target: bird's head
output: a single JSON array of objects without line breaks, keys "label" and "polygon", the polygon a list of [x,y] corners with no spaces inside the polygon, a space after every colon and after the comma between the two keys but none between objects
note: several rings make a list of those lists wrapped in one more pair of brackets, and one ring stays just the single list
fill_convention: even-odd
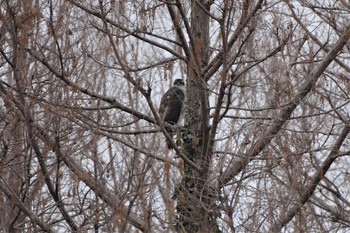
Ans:
[{"label": "bird's head", "polygon": [[185,86],[184,81],[183,79],[175,79],[173,86],[176,87],[184,87]]}]

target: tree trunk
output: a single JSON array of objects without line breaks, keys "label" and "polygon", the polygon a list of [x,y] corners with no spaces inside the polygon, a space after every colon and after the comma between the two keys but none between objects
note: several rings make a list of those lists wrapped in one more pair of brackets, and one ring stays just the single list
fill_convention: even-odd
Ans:
[{"label": "tree trunk", "polygon": [[216,222],[215,206],[214,205],[215,195],[209,191],[207,179],[208,175],[208,167],[211,165],[204,159],[208,144],[209,128],[209,104],[205,78],[201,69],[208,64],[209,40],[209,15],[205,12],[210,10],[210,5],[204,1],[192,1],[191,26],[191,31],[193,40],[191,44],[191,55],[188,62],[187,93],[187,103],[186,126],[187,132],[184,137],[184,146],[186,155],[196,164],[203,169],[199,172],[192,168],[189,164],[185,163],[184,168],[184,174],[178,196],[177,211],[178,216],[177,223],[177,228],[178,232],[217,232],[218,228]]}]

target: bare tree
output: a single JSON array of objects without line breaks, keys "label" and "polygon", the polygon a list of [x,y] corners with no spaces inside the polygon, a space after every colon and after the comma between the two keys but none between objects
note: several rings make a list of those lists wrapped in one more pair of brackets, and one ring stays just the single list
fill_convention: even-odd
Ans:
[{"label": "bare tree", "polygon": [[[1,229],[5,232],[235,232],[345,232],[350,229],[349,128],[349,72],[350,5],[345,1],[234,1],[230,0],[110,1],[55,0],[45,1],[1,0],[0,5],[0,73],[0,219]],[[176,78],[185,79],[187,86],[186,115],[184,124],[174,128],[177,137],[171,138],[159,116],[158,109],[161,97]],[[168,150],[166,142],[170,143],[175,150]]]}]

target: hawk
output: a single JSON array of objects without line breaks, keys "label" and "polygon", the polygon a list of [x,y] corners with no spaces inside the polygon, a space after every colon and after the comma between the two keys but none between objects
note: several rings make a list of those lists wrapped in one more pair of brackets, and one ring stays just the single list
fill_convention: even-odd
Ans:
[{"label": "hawk", "polygon": [[[176,79],[173,85],[163,96],[160,104],[159,111],[160,117],[162,121],[171,125],[174,126],[180,122],[183,119],[185,111],[185,104],[186,94],[184,82],[182,79]],[[173,127],[165,126],[166,130],[173,138],[174,134]],[[167,142],[168,148],[170,149],[172,148],[169,142]]]}]

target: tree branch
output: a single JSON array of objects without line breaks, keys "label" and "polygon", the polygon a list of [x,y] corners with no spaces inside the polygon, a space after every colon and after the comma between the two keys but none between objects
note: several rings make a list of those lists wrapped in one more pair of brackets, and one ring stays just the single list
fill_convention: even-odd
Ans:
[{"label": "tree branch", "polygon": [[[128,212],[126,208],[116,195],[106,188],[99,182],[88,172],[86,171],[72,158],[55,142],[51,140],[49,135],[44,132],[46,131],[38,125],[32,125],[36,130],[35,134],[39,135],[42,139],[44,141],[49,145],[50,145],[55,153],[78,178],[78,179],[86,184],[90,189],[94,191],[96,195],[100,197],[109,207],[115,211],[122,213],[126,213]],[[138,220],[136,216],[128,215],[130,216],[125,216],[132,225],[142,231],[144,231],[144,227],[142,223]]]},{"label": "tree branch", "polygon": [[22,203],[18,196],[15,193],[11,188],[10,186],[2,176],[0,176],[1,181],[0,182],[0,190],[6,195],[8,199],[12,201],[16,207],[17,207],[36,224],[45,232],[53,232],[48,225],[41,221],[31,210],[26,207],[24,203]]},{"label": "tree branch", "polygon": [[[186,59],[185,57],[178,53],[174,50],[163,44],[157,42],[153,39],[149,39],[142,36],[121,25],[106,17],[106,22],[124,31],[138,39],[152,45],[164,50],[172,54],[180,59],[185,61]],[[70,4],[71,3],[82,10],[98,18],[102,19],[104,17],[98,12],[96,12],[80,4],[73,0],[69,0]]]},{"label": "tree branch", "polygon": [[40,56],[33,51],[27,48],[26,47],[26,51],[32,56],[40,62],[47,68],[56,76],[62,80],[65,83],[71,87],[75,90],[77,90],[91,97],[102,100],[109,103],[114,107],[121,110],[126,112],[140,119],[146,120],[147,121],[151,123],[155,123],[155,119],[136,110],[128,107],[116,101],[116,99],[102,95],[96,93],[88,89],[80,87],[80,86],[74,83],[69,80],[64,76],[50,64],[46,61],[46,59]]},{"label": "tree branch", "polygon": [[220,186],[223,187],[227,183],[235,176],[241,172],[244,167],[266,147],[274,137],[280,130],[285,122],[289,119],[294,110],[311,90],[314,85],[322,74],[337,55],[347,43],[350,37],[350,26],[345,32],[338,40],[331,51],[329,52],[323,60],[306,78],[307,81],[295,96],[293,100],[286,106],[282,110],[280,114],[276,118],[270,127],[268,127],[260,137],[255,144],[254,143],[248,152],[245,157],[234,162],[224,173],[220,179]]},{"label": "tree branch", "polygon": [[286,213],[282,212],[278,218],[277,222],[272,226],[268,232],[281,232],[282,228],[291,221],[296,214],[300,211],[302,207],[310,198],[313,194],[316,188],[325,175],[336,158],[340,148],[350,131],[349,121],[344,127],[341,133],[329,154],[326,159],[318,170],[314,175],[310,183],[306,186],[305,190],[302,194],[299,199]]},{"label": "tree branch", "polygon": [[191,53],[189,47],[188,47],[186,39],[182,30],[181,29],[181,25],[171,4],[167,4],[167,7],[176,32],[187,58],[189,58],[191,57]]}]

